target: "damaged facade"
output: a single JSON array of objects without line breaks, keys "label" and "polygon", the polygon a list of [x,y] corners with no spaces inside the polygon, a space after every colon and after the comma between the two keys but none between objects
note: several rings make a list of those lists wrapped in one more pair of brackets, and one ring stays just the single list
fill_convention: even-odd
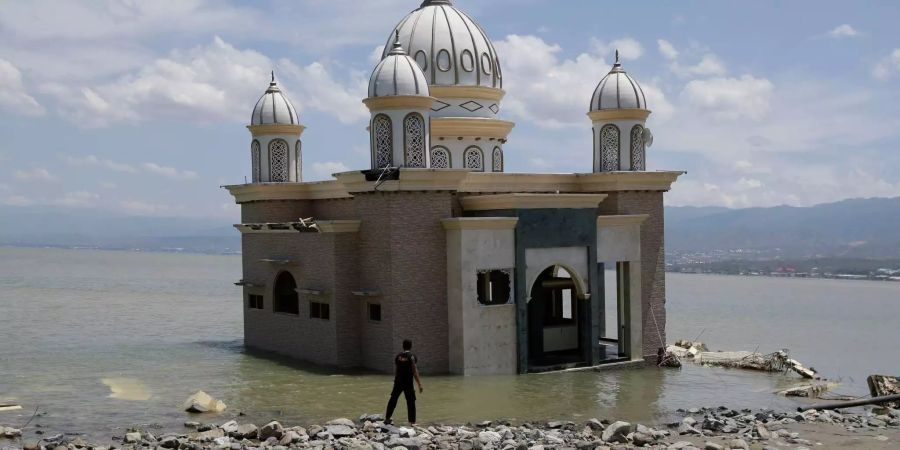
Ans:
[{"label": "damaged facade", "polygon": [[[274,80],[255,108],[250,124],[252,183],[227,187],[242,210],[243,279],[245,346],[328,366],[392,370],[392,358],[404,339],[413,339],[423,373],[508,374],[610,362],[655,360],[658,347],[664,346],[665,304],[663,196],[682,172],[646,171],[645,153],[653,137],[644,127],[650,113],[639,85],[617,61],[590,99],[589,119],[593,124],[593,167],[574,174],[505,173],[507,139],[515,124],[499,118],[503,78],[497,53],[481,28],[448,0],[427,0],[392,29],[382,60],[373,71],[365,104],[372,113],[369,127],[371,158],[359,170],[335,174],[332,181],[302,183],[302,126],[292,105]],[[617,316],[615,331],[605,327],[609,309]],[[608,297],[607,281],[617,285]]]}]

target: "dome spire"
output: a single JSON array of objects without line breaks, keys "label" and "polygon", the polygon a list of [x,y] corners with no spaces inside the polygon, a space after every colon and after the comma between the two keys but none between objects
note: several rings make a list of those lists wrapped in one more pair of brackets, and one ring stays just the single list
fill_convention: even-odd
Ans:
[{"label": "dome spire", "polygon": [[271,84],[275,84],[275,79],[274,70],[272,70],[271,73]]},{"label": "dome spire", "polygon": [[615,65],[621,65],[620,62],[619,52],[617,48],[615,51]]},{"label": "dome spire", "polygon": [[424,0],[420,6],[420,8],[423,7],[438,5],[448,5],[452,6],[452,1],[450,0]]},{"label": "dome spire", "polygon": [[392,49],[389,55],[407,55],[406,51],[405,51],[400,42],[400,31],[398,28],[395,32],[395,39],[393,44]]}]

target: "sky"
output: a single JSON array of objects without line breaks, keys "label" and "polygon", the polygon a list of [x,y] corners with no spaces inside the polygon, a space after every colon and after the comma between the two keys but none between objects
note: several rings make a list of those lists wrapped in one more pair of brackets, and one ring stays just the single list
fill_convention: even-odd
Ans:
[{"label": "sky", "polygon": [[[327,180],[332,173],[368,168],[367,110],[362,103],[369,75],[393,26],[421,2],[417,0],[277,0],[255,1],[195,0],[0,0],[0,205],[98,209],[132,215],[195,217],[238,220],[238,208],[222,185],[243,183],[250,174],[250,135],[246,127],[255,102],[267,87],[271,69],[299,112],[304,126],[303,180]],[[625,69],[643,85],[652,114],[647,123],[656,138],[647,155],[649,170],[686,170],[665,198],[668,205],[745,207],[787,205],[804,206],[850,198],[900,196],[900,29],[900,10],[894,1],[845,2],[828,0],[631,2],[591,0],[455,0],[455,4],[483,26],[499,52],[506,92],[500,116],[517,123],[505,147],[507,172],[590,172],[592,165],[591,123],[586,114],[594,86],[609,70],[618,48]]]}]

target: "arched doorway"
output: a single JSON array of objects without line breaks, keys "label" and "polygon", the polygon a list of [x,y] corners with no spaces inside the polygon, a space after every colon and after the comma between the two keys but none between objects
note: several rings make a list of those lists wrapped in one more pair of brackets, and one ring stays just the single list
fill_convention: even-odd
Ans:
[{"label": "arched doorway", "polygon": [[277,277],[274,284],[273,297],[273,304],[274,312],[281,313],[299,315],[299,297],[297,291],[297,285],[293,276],[288,272],[281,272]]},{"label": "arched doorway", "polygon": [[528,306],[528,351],[530,368],[550,368],[576,364],[584,362],[583,335],[583,315],[587,313],[587,309],[581,299],[585,297],[580,284],[571,271],[559,265],[554,265],[544,270],[537,278],[532,286]]}]

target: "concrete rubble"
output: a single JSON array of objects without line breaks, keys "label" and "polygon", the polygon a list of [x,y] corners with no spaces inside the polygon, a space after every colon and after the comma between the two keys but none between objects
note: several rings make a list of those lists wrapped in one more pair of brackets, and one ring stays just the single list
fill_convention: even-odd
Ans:
[{"label": "concrete rubble", "polygon": [[[870,389],[870,393],[873,397],[877,397],[900,394],[900,377],[877,375],[870,375],[867,379],[867,383]],[[886,405],[885,406],[896,408],[900,408],[900,402],[893,402]]]},{"label": "concrete rubble", "polygon": [[[11,448],[30,450],[137,450],[148,449],[193,450],[305,449],[394,450],[537,450],[562,449],[587,450],[643,448],[666,449],[728,449],[813,447],[817,443],[783,427],[790,424],[803,423],[820,423],[842,426],[849,431],[900,429],[900,411],[892,409],[872,410],[862,414],[841,413],[833,411],[809,411],[802,413],[778,413],[771,411],[734,410],[724,407],[713,409],[693,408],[687,411],[679,410],[680,420],[656,428],[627,422],[591,419],[584,423],[561,421],[515,425],[502,421],[462,426],[435,425],[424,427],[401,427],[385,424],[378,415],[364,415],[356,422],[346,419],[336,419],[325,424],[306,427],[286,427],[274,420],[261,427],[229,421],[221,425],[186,423],[189,433],[160,433],[155,435],[145,430],[131,429],[122,436],[113,437],[114,445],[92,445],[77,437],[58,435],[35,440],[21,438],[17,429],[11,434],[20,446],[11,447],[0,440],[0,450]],[[9,436],[10,429],[0,427]]]},{"label": "concrete rubble", "polygon": [[225,403],[212,397],[203,391],[199,391],[191,396],[184,402],[184,410],[188,412],[197,413],[204,413],[209,412],[216,413],[220,413],[225,411],[227,407]]}]

